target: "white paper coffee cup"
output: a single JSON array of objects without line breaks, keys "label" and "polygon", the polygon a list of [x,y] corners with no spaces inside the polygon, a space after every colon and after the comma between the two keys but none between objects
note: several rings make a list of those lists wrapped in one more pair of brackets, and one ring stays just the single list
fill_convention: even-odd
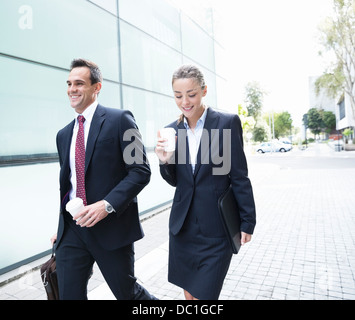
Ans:
[{"label": "white paper coffee cup", "polygon": [[160,136],[165,139],[167,139],[165,150],[166,152],[170,152],[175,150],[176,139],[175,138],[176,133],[175,129],[171,128],[164,128],[160,130]]},{"label": "white paper coffee cup", "polygon": [[75,198],[71,200],[66,204],[66,209],[73,217],[82,210],[84,209],[83,200],[80,198]]}]

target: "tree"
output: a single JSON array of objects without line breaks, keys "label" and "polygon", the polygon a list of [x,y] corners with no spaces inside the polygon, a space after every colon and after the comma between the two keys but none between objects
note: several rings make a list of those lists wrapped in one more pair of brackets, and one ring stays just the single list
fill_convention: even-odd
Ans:
[{"label": "tree", "polygon": [[319,135],[324,127],[322,116],[318,109],[314,108],[312,108],[308,111],[307,115],[308,123],[308,127],[314,135]]},{"label": "tree", "polygon": [[255,82],[249,82],[246,86],[245,90],[246,92],[246,97],[245,102],[248,113],[248,115],[254,117],[256,123],[258,119],[261,114],[261,110],[263,105],[263,98],[265,94],[265,93],[260,87],[259,83]]},{"label": "tree", "polygon": [[292,126],[292,120],[291,116],[289,112],[286,111],[281,113],[275,114],[274,119],[274,124],[275,138],[277,138],[288,135],[290,134]]},{"label": "tree", "polygon": [[268,132],[266,128],[262,125],[260,126],[256,125],[253,130],[253,137],[252,139],[256,142],[262,142],[266,140],[268,135]]},{"label": "tree", "polygon": [[325,127],[324,131],[329,134],[336,128],[336,118],[334,113],[329,111],[324,111],[323,113],[323,117],[324,127]]},{"label": "tree", "polygon": [[348,140],[351,135],[353,135],[354,131],[348,128],[345,130],[344,130],[343,134],[346,138],[346,143],[348,143]]},{"label": "tree", "polygon": [[309,128],[314,135],[318,135],[323,131],[329,134],[333,130],[335,129],[336,125],[336,118],[333,112],[325,111],[323,109],[311,108],[305,116],[304,114],[303,120],[306,127],[307,128]]},{"label": "tree", "polygon": [[354,0],[333,0],[334,13],[334,17],[328,17],[319,28],[321,37],[320,42],[326,51],[334,54],[335,58],[335,62],[329,65],[329,66],[322,76],[317,79],[315,83],[316,89],[316,93],[319,94],[321,88],[324,88],[329,96],[335,98],[340,96],[345,92],[349,97],[350,102],[355,118],[355,4]]},{"label": "tree", "polygon": [[248,116],[248,112],[246,108],[240,104],[238,106],[238,114],[241,121],[242,125],[243,132],[249,132],[253,129],[255,125],[255,121],[253,117]]}]

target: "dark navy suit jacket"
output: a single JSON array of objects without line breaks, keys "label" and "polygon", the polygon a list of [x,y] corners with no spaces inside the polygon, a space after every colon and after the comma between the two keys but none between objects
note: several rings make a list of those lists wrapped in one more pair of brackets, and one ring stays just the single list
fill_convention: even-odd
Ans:
[{"label": "dark navy suit jacket", "polygon": [[[175,235],[179,233],[189,211],[193,210],[197,217],[202,234],[208,237],[223,237],[225,233],[218,210],[218,199],[231,183],[239,207],[241,219],[241,230],[249,234],[253,233],[256,222],[256,214],[252,187],[248,175],[247,163],[243,149],[243,143],[241,123],[238,115],[218,112],[208,107],[204,128],[205,138],[201,138],[200,148],[198,152],[196,167],[193,174],[189,160],[189,151],[187,145],[186,130],[183,122],[175,122],[168,125],[178,131],[177,146],[172,164],[160,164],[160,171],[163,178],[171,185],[176,187],[171,212],[169,224],[170,231]],[[216,169],[224,166],[228,169],[224,174],[216,174]],[[223,159],[223,152],[225,157],[225,164],[218,160]],[[227,143],[223,147],[223,140]],[[222,135],[225,128],[225,136]],[[230,170],[227,168],[230,163]]]},{"label": "dark navy suit jacket", "polygon": [[[104,199],[112,205],[116,212],[109,215],[94,226],[88,229],[94,236],[102,247],[108,250],[113,250],[132,243],[144,236],[140,223],[136,196],[149,182],[151,173],[141,138],[133,116],[130,111],[107,108],[99,104],[93,116],[86,148],[85,171],[85,183],[87,203],[91,204]],[[57,133],[57,146],[60,164],[60,197],[61,201],[57,239],[57,247],[60,243],[64,228],[64,222],[65,206],[68,201],[68,194],[71,187],[70,177],[69,154],[75,120],[73,121]],[[125,161],[124,155],[126,149],[126,157],[132,154],[139,157],[141,161]]]}]

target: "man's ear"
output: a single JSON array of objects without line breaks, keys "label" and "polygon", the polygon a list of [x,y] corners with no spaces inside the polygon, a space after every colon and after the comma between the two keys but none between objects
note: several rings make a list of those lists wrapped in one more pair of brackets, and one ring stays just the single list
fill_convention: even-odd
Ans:
[{"label": "man's ear", "polygon": [[100,82],[99,82],[95,84],[95,93],[98,94],[99,94],[100,91],[102,87],[102,83]]}]

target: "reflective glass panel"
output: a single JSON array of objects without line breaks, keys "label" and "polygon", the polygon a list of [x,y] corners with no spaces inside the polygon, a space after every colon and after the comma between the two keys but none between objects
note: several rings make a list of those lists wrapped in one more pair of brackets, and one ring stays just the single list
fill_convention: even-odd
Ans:
[{"label": "reflective glass panel", "polygon": [[0,52],[6,54],[68,69],[72,60],[79,57],[90,59],[100,65],[105,77],[115,81],[119,80],[118,53],[118,29],[116,17],[90,2],[85,0],[77,0],[73,1],[67,0],[32,0],[27,4],[21,0],[12,0],[10,1],[1,1],[0,10],[0,19],[1,23],[0,34]]},{"label": "reflective glass panel", "polygon": [[167,1],[161,0],[119,0],[119,14],[121,18],[170,46],[181,51],[180,32],[180,27],[179,14],[177,10],[167,3]]},{"label": "reflective glass panel", "polygon": [[154,148],[156,144],[157,131],[163,127],[177,119],[180,113],[178,107],[177,107],[173,98],[129,87],[123,87],[123,101],[124,109],[128,109],[132,111],[135,117],[138,126],[142,135],[145,146],[150,148]]},{"label": "reflective glass panel", "polygon": [[117,16],[117,0],[89,0],[89,1],[94,3],[106,10],[113,14]]},{"label": "reflective glass panel", "polygon": [[[10,58],[0,57],[0,69],[4,72],[0,80],[0,103],[1,107],[0,126],[0,156],[10,156],[19,155],[57,153],[55,142],[57,132],[74,118],[74,112],[69,103],[67,95],[67,80],[69,72]],[[103,86],[98,98],[99,102],[109,107],[120,108],[120,98],[119,85],[104,80]]]},{"label": "reflective glass panel", "polygon": [[172,49],[125,22],[121,22],[121,44],[122,66],[122,83],[169,95],[172,95],[171,82],[171,78],[174,71],[182,62],[181,54]]},{"label": "reflective glass panel", "polygon": [[0,69],[4,72],[0,79],[0,103],[1,107],[0,128],[0,156],[48,153],[56,153],[55,139],[57,131],[65,125],[72,118],[72,111],[68,105],[68,100],[66,92],[66,82],[68,72],[9,58],[0,57]]},{"label": "reflective glass panel", "polygon": [[182,24],[182,44],[183,54],[189,58],[197,62],[206,68],[210,70],[215,70],[214,56],[214,42],[212,38],[200,27],[190,19],[182,14],[181,18]]}]

